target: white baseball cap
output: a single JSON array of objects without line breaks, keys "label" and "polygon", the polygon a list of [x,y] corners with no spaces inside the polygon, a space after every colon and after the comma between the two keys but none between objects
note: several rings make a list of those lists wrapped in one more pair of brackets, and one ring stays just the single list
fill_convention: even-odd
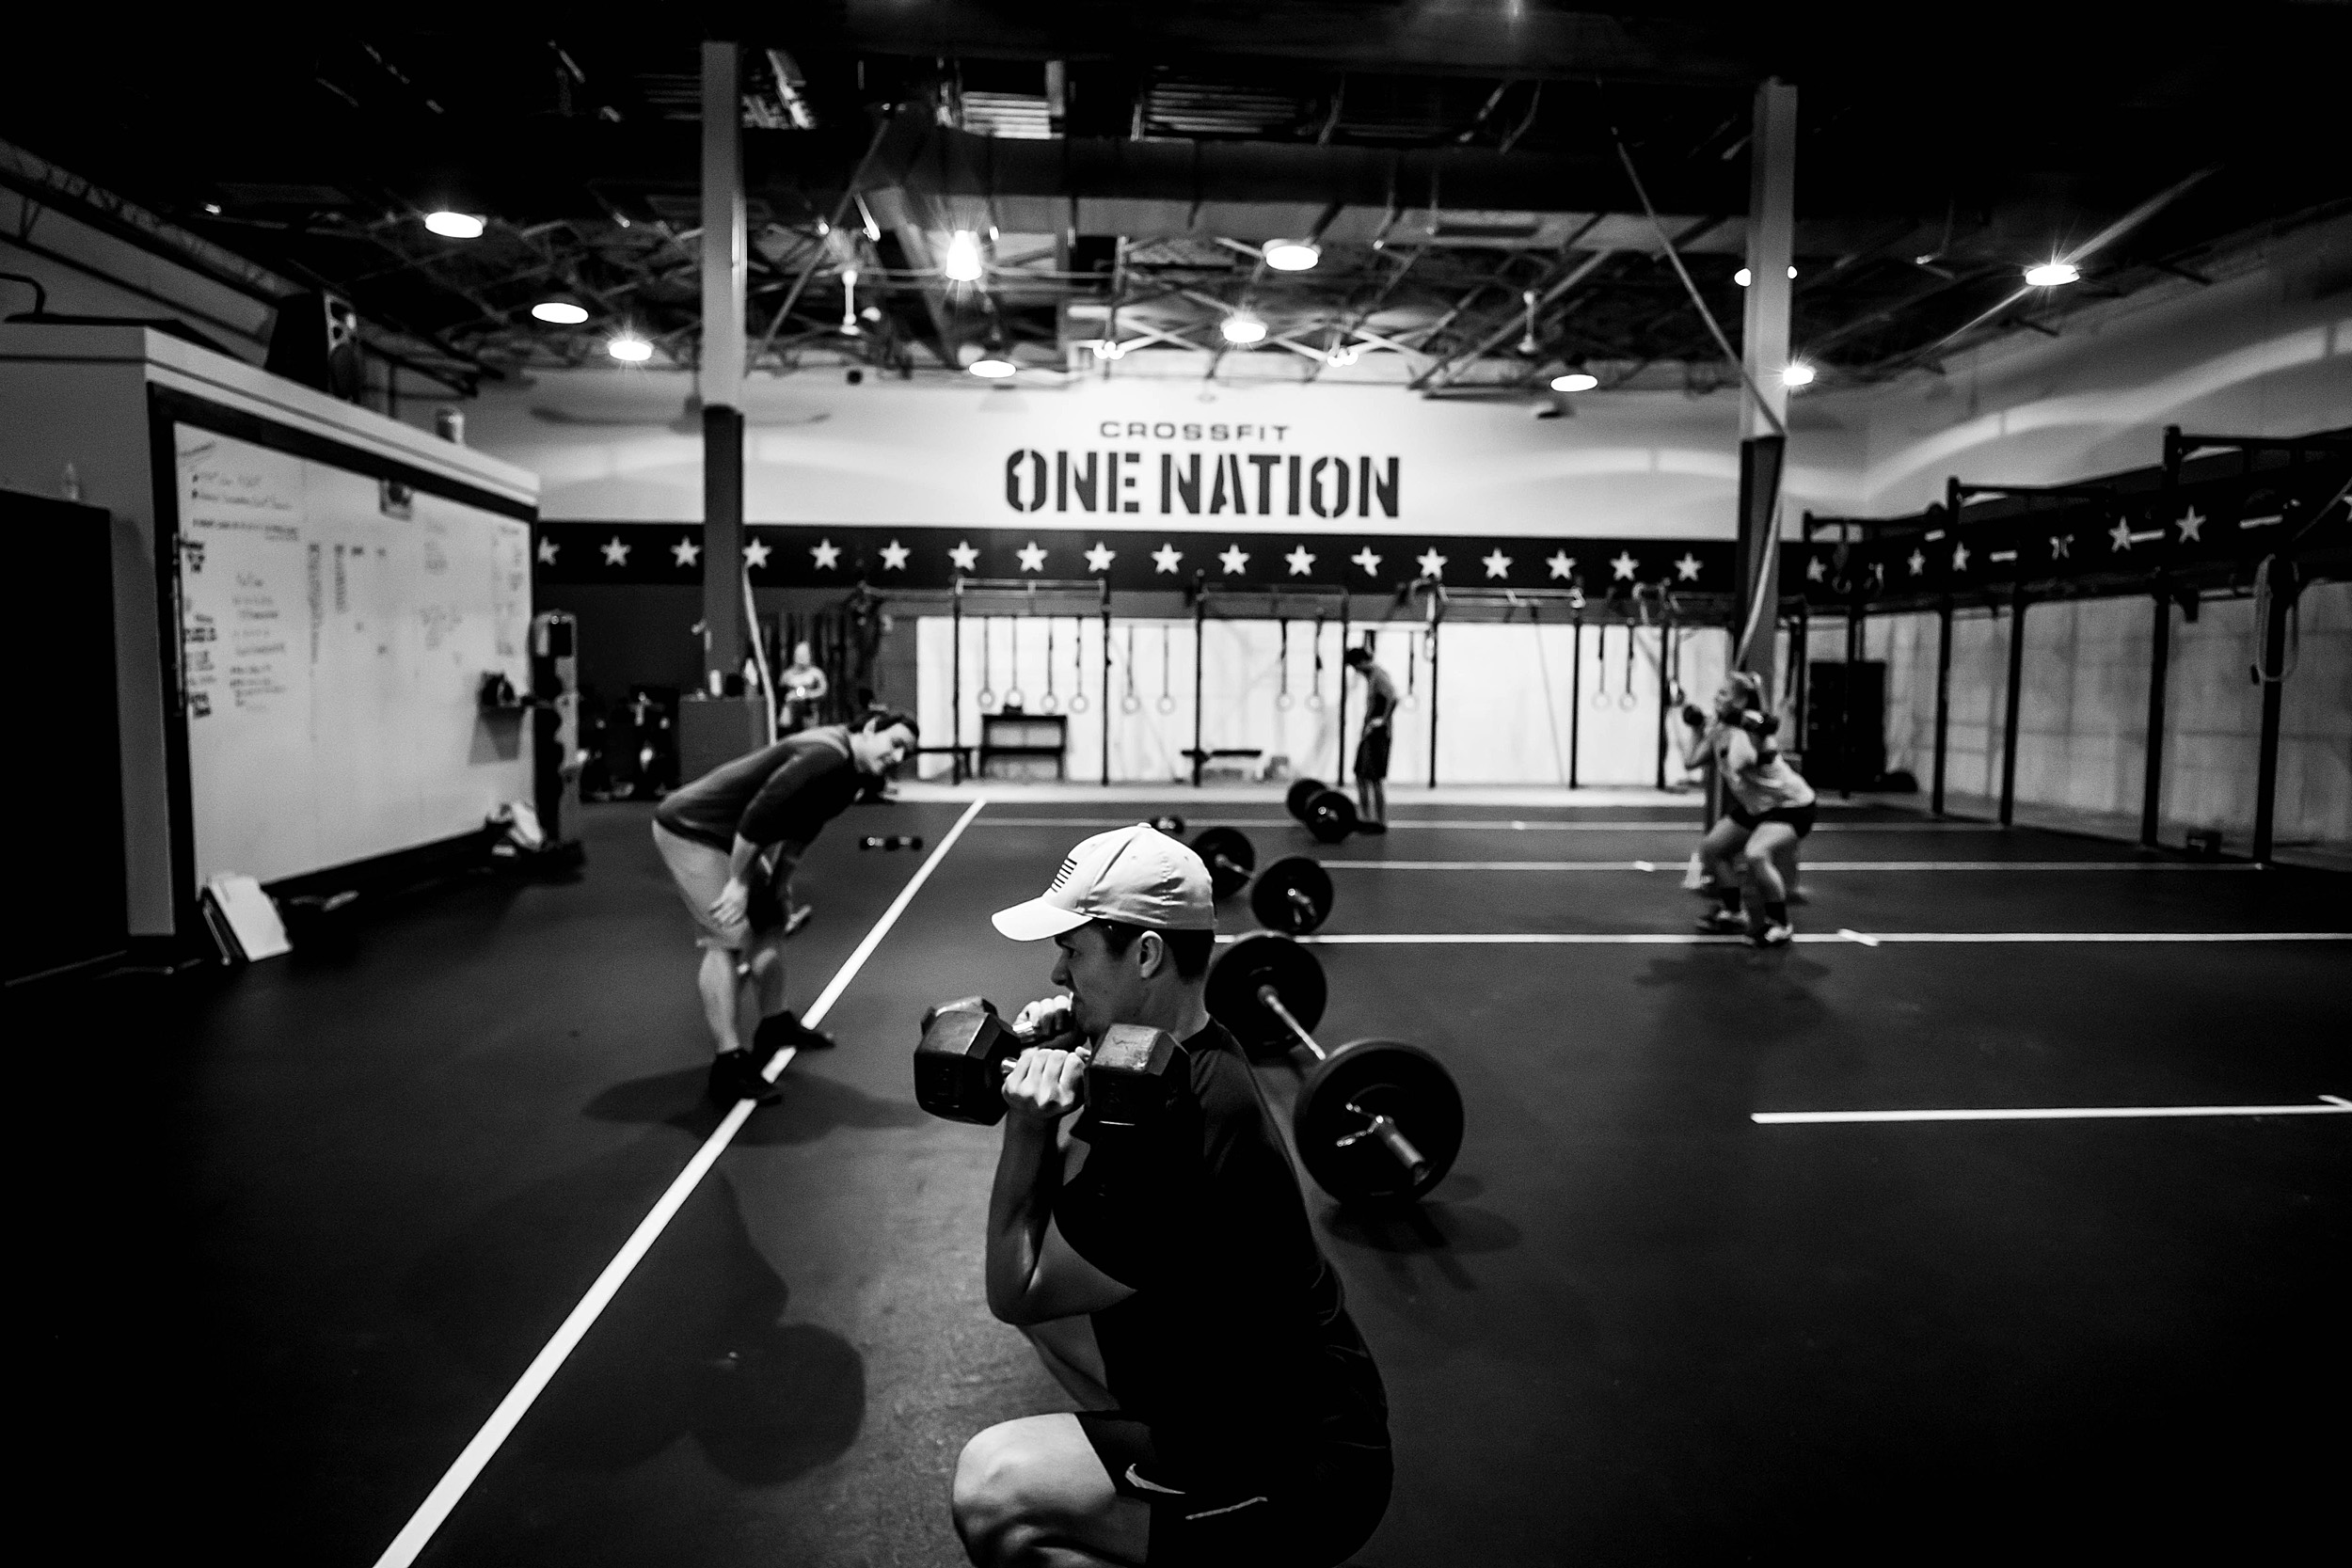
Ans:
[{"label": "white baseball cap", "polygon": [[1088,837],[1071,850],[1043,895],[995,912],[991,921],[1005,937],[1023,942],[1052,938],[1098,918],[1165,930],[1214,930],[1216,916],[1211,881],[1205,864],[1191,848],[1149,825],[1140,823]]}]

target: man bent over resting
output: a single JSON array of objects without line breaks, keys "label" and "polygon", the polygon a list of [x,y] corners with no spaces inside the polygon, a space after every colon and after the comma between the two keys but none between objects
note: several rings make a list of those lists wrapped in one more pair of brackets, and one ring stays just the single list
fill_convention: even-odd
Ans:
[{"label": "man bent over resting", "polygon": [[[1003,1091],[1009,1108],[989,1210],[985,1279],[992,1312],[1028,1333],[1048,1368],[1087,1409],[1015,1419],[983,1430],[963,1449],[953,1486],[954,1520],[973,1562],[983,1565],[1204,1564],[1317,1568],[1341,1562],[1371,1535],[1386,1508],[1391,1475],[1385,1389],[1307,1217],[1296,1177],[1239,1045],[1205,1010],[1203,987],[1216,925],[1209,877],[1197,854],[1141,824],[1078,844],[1044,895],[994,915],[998,930],[1018,942],[1052,938],[1059,950],[1051,978],[1069,994],[1025,1008],[1015,1027],[1040,1039],[1019,1057]],[[1185,1052],[1174,1098],[1152,1124],[1105,1128],[1079,1105],[1089,1044],[1116,1023],[1144,1024],[1174,1035]]]}]

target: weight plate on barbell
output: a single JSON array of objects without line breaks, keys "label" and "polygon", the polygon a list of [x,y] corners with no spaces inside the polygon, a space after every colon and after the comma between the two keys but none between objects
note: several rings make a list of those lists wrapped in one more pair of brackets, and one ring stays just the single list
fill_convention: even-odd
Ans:
[{"label": "weight plate on barbell", "polygon": [[1316,929],[1327,919],[1334,901],[1334,887],[1328,871],[1318,862],[1307,856],[1290,856],[1275,863],[1258,876],[1250,895],[1251,911],[1261,924],[1270,929],[1297,936]]},{"label": "weight plate on barbell", "polygon": [[1219,953],[1210,968],[1203,995],[1209,1011],[1254,1056],[1276,1056],[1295,1043],[1295,1037],[1258,999],[1259,987],[1270,984],[1303,1028],[1311,1031],[1319,1022],[1328,996],[1322,968],[1311,954],[1285,935],[1262,933],[1243,938]]},{"label": "weight plate on barbell", "polygon": [[1355,831],[1359,820],[1354,802],[1341,791],[1327,788],[1308,800],[1303,818],[1311,832],[1321,843],[1338,843]]},{"label": "weight plate on barbell", "polygon": [[1204,830],[1191,841],[1191,847],[1200,856],[1210,873],[1215,895],[1220,900],[1232,895],[1248,884],[1256,863],[1254,847],[1245,833],[1230,826],[1213,826]]},{"label": "weight plate on barbell", "polygon": [[[1396,1040],[1365,1037],[1341,1046],[1308,1074],[1294,1112],[1294,1132],[1300,1158],[1319,1186],[1340,1203],[1370,1206],[1408,1203],[1421,1197],[1445,1177],[1458,1154],[1464,1135],[1464,1113],[1459,1092],[1443,1065],[1422,1048]],[[1368,1136],[1342,1142],[1366,1131],[1371,1115],[1386,1115],[1428,1163],[1428,1170],[1417,1183],[1380,1140]]]},{"label": "weight plate on barbell", "polygon": [[1308,802],[1324,791],[1327,786],[1319,780],[1310,777],[1302,777],[1292,784],[1286,791],[1285,800],[1286,811],[1296,819],[1305,820]]}]

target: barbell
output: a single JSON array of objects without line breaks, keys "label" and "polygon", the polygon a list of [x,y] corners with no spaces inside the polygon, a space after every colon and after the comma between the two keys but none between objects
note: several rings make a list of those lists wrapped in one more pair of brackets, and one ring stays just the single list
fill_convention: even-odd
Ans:
[{"label": "barbell", "polygon": [[1327,1052],[1311,1034],[1327,1000],[1327,982],[1312,953],[1284,935],[1266,933],[1246,937],[1221,952],[1209,970],[1204,999],[1210,1012],[1248,1052],[1271,1053],[1297,1044],[1316,1058],[1302,1084],[1293,1116],[1294,1138],[1300,1159],[1318,1184],[1341,1204],[1392,1205],[1416,1201],[1442,1180],[1458,1154],[1464,1135],[1464,1112],[1458,1089],[1438,1058],[1418,1046],[1388,1038],[1363,1037]]},{"label": "barbell", "polygon": [[1320,843],[1338,843],[1357,830],[1359,821],[1354,802],[1345,794],[1312,778],[1301,778],[1291,784],[1285,795],[1285,805],[1290,815],[1303,823]]},{"label": "barbell", "polygon": [[1330,915],[1335,892],[1329,874],[1321,863],[1306,856],[1287,856],[1257,873],[1255,849],[1246,834],[1232,827],[1208,827],[1190,843],[1209,870],[1214,894],[1220,901],[1249,885],[1252,914],[1268,929],[1301,935],[1318,928]]}]

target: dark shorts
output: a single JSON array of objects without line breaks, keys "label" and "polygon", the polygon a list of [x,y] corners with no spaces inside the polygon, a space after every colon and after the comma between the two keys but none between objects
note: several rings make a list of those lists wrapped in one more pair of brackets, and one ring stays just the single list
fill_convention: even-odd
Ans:
[{"label": "dark shorts", "polygon": [[1375,730],[1369,729],[1362,735],[1356,753],[1353,773],[1357,779],[1376,782],[1384,781],[1389,769],[1391,744],[1391,733],[1387,726]]},{"label": "dark shorts", "polygon": [[1789,826],[1800,840],[1808,835],[1815,826],[1818,803],[1810,802],[1801,806],[1774,808],[1758,816],[1748,814],[1735,799],[1728,801],[1726,816],[1740,828],[1751,832],[1765,822],[1779,822]]},{"label": "dark shorts", "polygon": [[1119,1413],[1079,1412],[1076,1417],[1120,1495],[1149,1503],[1152,1516],[1146,1562],[1152,1568],[1334,1568],[1368,1541],[1386,1511],[1392,1475],[1386,1451],[1366,1449],[1324,1464],[1309,1463],[1279,1483],[1223,1496],[1190,1494],[1160,1486],[1152,1431],[1146,1422]]}]

